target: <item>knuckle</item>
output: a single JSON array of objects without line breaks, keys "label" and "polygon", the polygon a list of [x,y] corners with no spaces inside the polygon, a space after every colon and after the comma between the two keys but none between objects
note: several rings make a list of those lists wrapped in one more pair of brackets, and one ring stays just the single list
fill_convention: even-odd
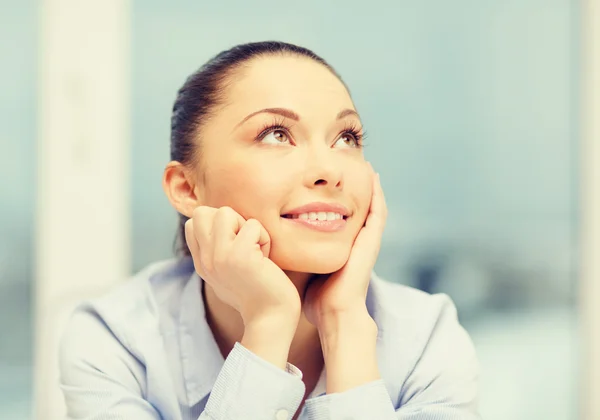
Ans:
[{"label": "knuckle", "polygon": [[208,213],[209,209],[209,207],[205,206],[198,206],[193,210],[192,217],[195,218],[199,219],[206,215]]},{"label": "knuckle", "polygon": [[249,225],[247,226],[250,228],[258,228],[263,227],[257,219],[250,218],[244,223]]},{"label": "knuckle", "polygon": [[203,210],[202,206],[201,206],[194,208],[194,209],[192,213],[192,218],[195,218],[200,217],[203,211]]},{"label": "knuckle", "polygon": [[223,206],[218,209],[218,212],[223,215],[229,215],[233,213],[234,213],[234,211],[231,207],[227,206]]},{"label": "knuckle", "polygon": [[217,214],[220,220],[231,220],[235,218],[237,214],[234,209],[228,206],[222,206],[224,207],[220,207],[217,211]]},{"label": "knuckle", "polygon": [[229,207],[225,206],[224,207],[220,207],[216,209],[215,210],[214,221],[220,223],[222,223],[222,221],[227,219],[229,214]]}]

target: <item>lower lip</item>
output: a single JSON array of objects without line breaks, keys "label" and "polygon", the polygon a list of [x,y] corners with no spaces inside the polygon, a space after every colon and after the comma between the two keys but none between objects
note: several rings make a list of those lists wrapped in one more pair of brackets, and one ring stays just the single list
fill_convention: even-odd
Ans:
[{"label": "lower lip", "polygon": [[334,232],[339,231],[344,228],[347,221],[347,219],[327,220],[315,220],[295,218],[294,219],[282,217],[282,219],[292,222],[311,229],[323,232]]}]

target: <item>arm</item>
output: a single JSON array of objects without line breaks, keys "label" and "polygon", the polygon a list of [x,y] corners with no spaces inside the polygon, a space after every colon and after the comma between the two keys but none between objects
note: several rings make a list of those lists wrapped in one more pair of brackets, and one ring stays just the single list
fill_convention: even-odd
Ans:
[{"label": "arm", "polygon": [[375,352],[376,334],[368,320],[358,313],[354,315],[331,320],[329,325],[337,326],[335,333],[324,334],[323,346],[327,369],[327,395],[307,400],[306,404],[310,420],[332,419],[379,420],[474,420],[480,418],[477,412],[478,376],[478,365],[471,340],[458,322],[455,308],[450,299],[444,297],[444,304],[427,342],[404,385],[401,398],[396,409],[378,372]]},{"label": "arm", "polygon": [[[128,350],[128,346],[116,337],[104,321],[94,311],[78,309],[71,318],[61,342],[60,353],[60,385],[65,398],[68,420],[160,420],[164,418],[175,419],[180,418],[180,409],[168,369],[162,358],[153,356],[144,361],[146,366]],[[278,411],[285,410],[291,413],[295,412],[304,393],[304,386],[300,377],[279,367],[257,355],[238,342],[226,359],[214,385],[205,409],[198,419],[223,420],[237,420],[241,418],[274,418]],[[152,372],[152,397],[150,402],[147,375]],[[246,337],[251,343],[261,343],[258,337]],[[280,358],[279,351],[270,350],[273,357]]]}]

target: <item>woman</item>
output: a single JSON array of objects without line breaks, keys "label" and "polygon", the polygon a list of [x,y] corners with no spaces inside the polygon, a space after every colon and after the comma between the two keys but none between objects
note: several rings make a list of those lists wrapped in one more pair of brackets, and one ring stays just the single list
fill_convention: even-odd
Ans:
[{"label": "woman", "polygon": [[362,156],[363,129],[348,90],[333,69],[325,61],[307,49],[280,42],[243,44],[221,53],[189,77],[179,92],[172,111],[171,160],[164,171],[163,186],[170,203],[181,214],[181,255],[178,259],[154,264],[110,294],[82,305],[73,314],[61,344],[61,381],[70,419],[332,419],[389,420],[396,419],[445,420],[478,418],[476,408],[478,366],[471,341],[457,321],[455,308],[446,296],[425,293],[378,279],[372,271],[377,257],[387,212],[379,178]]}]

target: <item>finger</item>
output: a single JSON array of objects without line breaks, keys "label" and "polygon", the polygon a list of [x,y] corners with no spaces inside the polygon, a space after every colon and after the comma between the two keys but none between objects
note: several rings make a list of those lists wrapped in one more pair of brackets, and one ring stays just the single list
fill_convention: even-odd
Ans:
[{"label": "finger", "polygon": [[368,215],[365,224],[369,229],[373,229],[381,233],[383,231],[387,217],[387,207],[381,183],[379,174],[375,173],[373,177],[373,184],[371,201]]},{"label": "finger", "polygon": [[202,278],[204,279],[205,273],[200,262],[200,258],[199,247],[194,231],[194,222],[193,218],[189,218],[184,225],[185,239],[188,247],[194,264],[195,269]]},{"label": "finger", "polygon": [[213,223],[212,230],[212,237],[213,257],[214,261],[223,262],[227,259],[234,241],[237,235],[246,221],[242,216],[230,207],[221,207],[216,212]]},{"label": "finger", "polygon": [[257,245],[262,252],[264,257],[268,257],[270,253],[271,242],[269,234],[261,223],[255,219],[250,219],[245,222],[234,241],[234,252],[239,253],[249,252],[247,250]]},{"label": "finger", "polygon": [[387,213],[387,209],[383,192],[379,179],[379,175],[373,172],[373,184],[371,201],[368,215],[365,222],[365,226],[361,230],[355,239],[349,260],[356,262],[358,260],[364,260],[366,256],[368,261],[375,260],[378,256]]},{"label": "finger", "polygon": [[193,232],[199,248],[195,254],[198,262],[198,270],[203,272],[203,278],[207,279],[210,275],[213,269],[213,265],[212,261],[213,257],[213,251],[211,243],[211,231],[216,209],[206,206],[198,206],[193,213]]},{"label": "finger", "polygon": [[203,259],[204,260],[212,258],[211,235],[212,227],[216,213],[216,209],[206,206],[198,206],[193,213],[193,221],[194,233],[199,247],[199,251]]}]

